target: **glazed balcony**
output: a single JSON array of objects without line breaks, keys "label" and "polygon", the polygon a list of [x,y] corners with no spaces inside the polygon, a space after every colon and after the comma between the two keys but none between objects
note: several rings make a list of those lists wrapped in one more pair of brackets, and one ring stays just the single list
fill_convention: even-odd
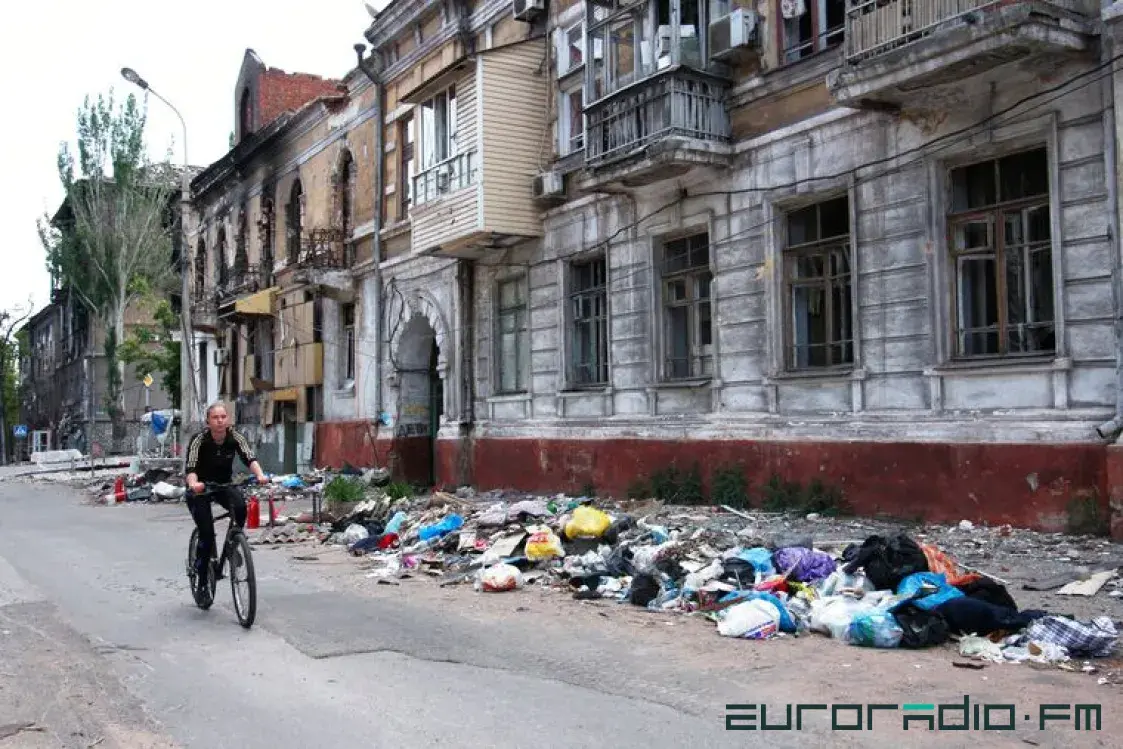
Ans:
[{"label": "glazed balcony", "polygon": [[725,80],[696,70],[680,67],[660,71],[587,106],[586,164],[591,176],[581,184],[584,189],[592,189],[611,182],[619,182],[627,186],[638,186],[676,177],[697,166],[719,166],[727,163],[729,156],[730,123],[724,100],[728,85]]},{"label": "glazed balcony", "polygon": [[994,0],[859,0],[850,3],[846,12],[844,66],[828,75],[828,87],[838,104],[855,107],[906,107],[923,101],[934,87],[965,82],[1013,62],[1049,70],[1065,58],[1089,53],[1094,42],[1090,19],[1080,13],[1075,2],[1054,2]]}]

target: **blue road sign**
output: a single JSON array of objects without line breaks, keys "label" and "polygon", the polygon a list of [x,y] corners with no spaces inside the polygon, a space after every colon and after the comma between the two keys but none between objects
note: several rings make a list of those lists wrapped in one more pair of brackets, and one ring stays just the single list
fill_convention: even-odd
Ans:
[{"label": "blue road sign", "polygon": [[13,428],[14,437],[19,438],[26,438],[28,433],[27,425],[15,425]]}]

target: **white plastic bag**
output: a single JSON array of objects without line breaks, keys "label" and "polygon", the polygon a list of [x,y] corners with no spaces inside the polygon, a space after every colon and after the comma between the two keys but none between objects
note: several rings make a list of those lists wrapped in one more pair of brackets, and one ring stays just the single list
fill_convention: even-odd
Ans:
[{"label": "white plastic bag", "polygon": [[349,545],[353,544],[368,537],[369,533],[366,527],[353,523],[347,527],[343,534],[343,541]]},{"label": "white plastic bag", "polygon": [[477,589],[486,592],[501,592],[514,590],[522,586],[523,582],[522,574],[518,568],[508,564],[497,564],[481,571],[477,584]]},{"label": "white plastic bag", "polygon": [[819,584],[818,588],[821,596],[825,598],[834,596],[845,595],[856,598],[861,598],[867,593],[875,590],[873,584],[860,572],[850,575],[840,570],[837,570]]},{"label": "white plastic bag", "polygon": [[727,609],[718,623],[718,631],[722,636],[752,639],[766,639],[776,634],[779,630],[781,614],[775,605],[764,599],[754,599],[737,604]]},{"label": "white plastic bag", "polygon": [[872,611],[874,607],[864,601],[839,596],[823,599],[816,599],[812,604],[810,629],[844,641],[848,641],[848,629],[854,617],[864,611]]}]

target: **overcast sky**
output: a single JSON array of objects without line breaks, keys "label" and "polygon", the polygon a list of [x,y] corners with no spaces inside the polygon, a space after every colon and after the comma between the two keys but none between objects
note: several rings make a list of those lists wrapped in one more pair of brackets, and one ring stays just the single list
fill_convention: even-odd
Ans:
[{"label": "overcast sky", "polygon": [[[4,105],[0,123],[0,160],[6,175],[0,183],[0,218],[5,230],[0,278],[0,309],[26,303],[29,295],[38,309],[48,301],[49,283],[35,221],[46,211],[56,208],[62,196],[56,166],[59,142],[75,138],[75,114],[85,95],[114,90],[117,97],[140,91],[120,78],[121,67],[133,67],[152,87],[177,107],[187,123],[189,160],[198,166],[211,163],[225,154],[234,124],[234,85],[246,47],[254,49],[267,66],[340,78],[355,65],[354,46],[371,22],[362,0],[196,0],[192,2],[129,0],[35,0],[21,3],[7,3],[0,26],[0,72]],[[147,136],[151,155],[161,158],[173,144],[175,160],[182,160],[182,130],[178,118],[159,101],[150,97]],[[384,0],[370,3],[382,8]]]}]

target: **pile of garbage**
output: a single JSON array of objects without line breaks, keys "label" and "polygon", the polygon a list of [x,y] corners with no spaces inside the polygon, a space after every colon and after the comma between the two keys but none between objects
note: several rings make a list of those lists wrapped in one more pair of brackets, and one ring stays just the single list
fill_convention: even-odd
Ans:
[{"label": "pile of garbage", "polygon": [[[512,591],[538,582],[571,593],[575,599],[609,599],[644,608],[707,617],[721,636],[761,640],[818,633],[852,645],[879,648],[928,648],[959,639],[962,655],[1010,662],[1037,661],[1061,664],[1075,657],[1103,657],[1113,653],[1119,636],[1111,617],[1101,616],[1085,621],[1039,609],[1019,610],[1003,581],[959,563],[941,547],[902,533],[871,534],[861,541],[817,543],[799,533],[765,539],[744,522],[752,516],[736,511],[707,516],[707,508],[680,508],[679,522],[651,522],[651,518],[605,511],[586,498],[532,498],[509,502],[436,493],[430,498],[396,501],[384,496],[364,503],[360,510],[335,523],[325,541],[345,545],[351,554],[363,558],[370,577],[388,581],[420,572],[441,579],[442,585],[472,582],[476,590],[489,593]],[[1101,574],[1100,584],[1117,579],[1114,570]]]},{"label": "pile of garbage", "polygon": [[[146,465],[135,460],[127,471],[119,474],[111,480],[100,479],[86,485],[87,490],[99,504],[183,502],[186,494],[185,478],[178,464],[173,466]],[[323,474],[317,473],[309,475],[286,474],[269,477],[276,501],[295,500],[310,496],[319,491],[323,482]]]}]

